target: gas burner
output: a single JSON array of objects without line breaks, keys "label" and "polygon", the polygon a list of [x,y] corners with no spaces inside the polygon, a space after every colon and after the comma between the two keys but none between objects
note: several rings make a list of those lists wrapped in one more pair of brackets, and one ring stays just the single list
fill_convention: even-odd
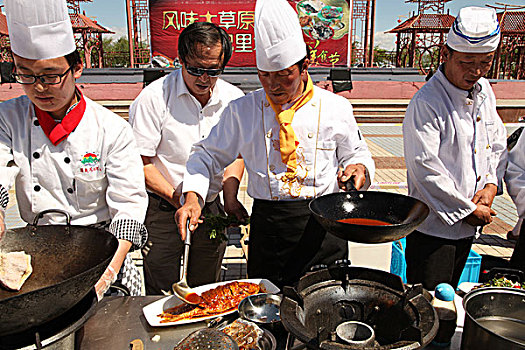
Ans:
[{"label": "gas burner", "polygon": [[0,350],[7,350],[15,349],[22,350],[45,349],[56,347],[62,349],[67,349],[67,344],[71,343],[71,349],[74,345],[74,338],[75,334],[92,315],[96,309],[97,303],[97,296],[93,288],[82,300],[65,313],[50,321],[37,327],[18,333],[0,337]]},{"label": "gas burner", "polygon": [[409,288],[405,287],[398,276],[378,270],[359,267],[353,267],[343,263],[314,272],[303,277],[295,288],[285,287],[283,291],[284,296],[280,310],[282,322],[291,335],[304,344],[299,348],[320,349],[340,349],[357,348],[344,343],[336,333],[337,326],[348,321],[358,321],[373,328],[376,349],[396,349],[408,346],[412,349],[422,348],[434,338],[438,328],[437,315],[429,300],[423,294],[427,292],[419,285]]}]

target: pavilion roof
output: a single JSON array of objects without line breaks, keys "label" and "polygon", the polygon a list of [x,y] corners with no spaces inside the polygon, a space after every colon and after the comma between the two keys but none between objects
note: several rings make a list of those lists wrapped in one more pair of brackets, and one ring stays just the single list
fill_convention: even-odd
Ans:
[{"label": "pavilion roof", "polygon": [[455,17],[448,14],[430,14],[422,13],[424,14],[419,14],[408,19],[394,28],[387,32],[390,33],[395,33],[415,30],[420,31],[446,31],[450,28],[454,21]]},{"label": "pavilion roof", "polygon": [[6,16],[0,11],[0,35],[4,35],[6,36],[8,35],[7,22]]},{"label": "pavilion roof", "polygon": [[107,29],[88,17],[83,14],[72,13],[70,16],[74,32],[77,33],[85,30],[89,32],[104,33],[114,33]]},{"label": "pavilion roof", "polygon": [[525,34],[525,11],[505,11],[497,14],[501,29],[502,33],[507,34]]}]

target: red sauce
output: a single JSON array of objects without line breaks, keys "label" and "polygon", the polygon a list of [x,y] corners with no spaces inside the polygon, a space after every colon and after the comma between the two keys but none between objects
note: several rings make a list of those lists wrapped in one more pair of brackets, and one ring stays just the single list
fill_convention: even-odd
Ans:
[{"label": "red sauce", "polygon": [[373,219],[359,218],[349,218],[345,219],[337,220],[338,222],[351,224],[358,225],[378,226],[382,226],[391,225],[390,223],[378,220]]},{"label": "red sauce", "polygon": [[191,293],[186,296],[186,300],[191,303],[196,304],[200,303],[202,300],[202,299],[198,294],[194,293]]}]

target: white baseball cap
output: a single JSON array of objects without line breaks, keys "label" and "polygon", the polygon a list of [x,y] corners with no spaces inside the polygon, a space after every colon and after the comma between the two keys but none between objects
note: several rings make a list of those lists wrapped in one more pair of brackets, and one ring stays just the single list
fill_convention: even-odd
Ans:
[{"label": "white baseball cap", "polygon": [[49,59],[64,56],[72,52],[76,49],[71,21],[68,13],[66,0],[5,0],[6,13],[11,49],[14,54],[27,59]]},{"label": "white baseball cap", "polygon": [[491,8],[475,7],[465,7],[460,10],[448,34],[447,41],[447,45],[451,48],[459,52],[478,53],[488,53],[496,50],[499,44],[500,38],[500,29],[495,10]]},{"label": "white baseball cap", "polygon": [[255,25],[256,57],[257,67],[259,70],[271,72],[285,69],[293,65],[306,56],[306,47],[297,14],[286,0],[257,0],[255,10]]}]

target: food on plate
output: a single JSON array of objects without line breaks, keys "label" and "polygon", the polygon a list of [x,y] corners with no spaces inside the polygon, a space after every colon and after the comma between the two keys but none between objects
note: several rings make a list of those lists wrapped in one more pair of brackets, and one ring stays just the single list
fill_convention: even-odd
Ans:
[{"label": "food on plate", "polygon": [[319,22],[315,24],[314,25],[310,31],[310,37],[316,40],[327,40],[331,38],[334,34],[334,30],[326,25],[326,24],[322,22]]},{"label": "food on plate", "polygon": [[201,294],[202,302],[196,305],[183,304],[167,309],[158,316],[161,317],[161,323],[174,322],[185,319],[192,319],[220,314],[237,308],[240,301],[247,296],[259,293],[261,289],[260,285],[255,283],[238,281],[234,281],[206,291]]},{"label": "food on plate", "polygon": [[303,16],[299,18],[300,26],[304,29],[306,27],[307,27],[311,26],[313,22],[311,17],[309,16]]},{"label": "food on plate", "polygon": [[240,350],[261,349],[258,345],[259,340],[261,339],[264,333],[262,329],[254,323],[252,322],[240,319],[237,319],[232,323],[221,330],[229,335],[236,341],[238,345]]},{"label": "food on plate", "polygon": [[0,253],[0,286],[12,291],[19,291],[24,283],[31,274],[32,273],[31,256],[22,251],[17,251],[19,252]]},{"label": "food on plate", "polygon": [[489,287],[504,287],[520,289],[525,289],[525,283],[515,282],[505,277],[500,277],[498,278],[494,278],[483,284],[481,284],[473,288],[473,289]]},{"label": "food on plate", "polygon": [[299,2],[297,6],[303,10],[306,14],[314,14],[320,11],[325,5],[322,1],[316,0],[307,0]]},{"label": "food on plate", "polygon": [[328,20],[333,19],[340,19],[343,15],[343,11],[341,7],[326,6],[321,9],[321,15],[324,19]]}]

